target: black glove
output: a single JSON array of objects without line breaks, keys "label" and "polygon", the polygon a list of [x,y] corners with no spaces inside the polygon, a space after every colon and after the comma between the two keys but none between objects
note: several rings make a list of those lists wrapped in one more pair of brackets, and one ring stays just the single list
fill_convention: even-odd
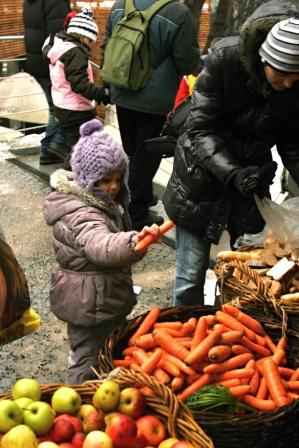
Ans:
[{"label": "black glove", "polygon": [[261,198],[265,196],[269,193],[269,186],[271,185],[274,178],[277,167],[277,163],[273,161],[267,163],[260,168],[259,169],[259,185],[257,189],[256,188],[256,192]]},{"label": "black glove", "polygon": [[252,195],[255,192],[259,185],[260,176],[259,175],[259,166],[249,166],[249,167],[238,169],[236,173],[233,178],[233,183],[236,188],[243,196],[248,197]]},{"label": "black glove", "polygon": [[96,99],[97,103],[101,103],[101,102],[105,105],[109,104],[110,102],[110,91],[108,87],[103,87],[98,89],[99,91],[99,92]]}]

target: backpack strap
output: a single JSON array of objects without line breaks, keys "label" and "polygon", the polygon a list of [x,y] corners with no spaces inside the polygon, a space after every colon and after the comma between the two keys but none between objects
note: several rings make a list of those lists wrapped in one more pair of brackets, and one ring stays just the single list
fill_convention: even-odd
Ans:
[{"label": "backpack strap", "polygon": [[173,2],[175,0],[160,0],[154,1],[154,2],[150,7],[145,10],[139,10],[135,7],[134,0],[125,0],[125,14],[126,16],[136,11],[139,11],[146,20],[148,21],[162,8],[168,4]]},{"label": "backpack strap", "polygon": [[125,0],[125,16],[129,16],[128,15],[133,13],[133,12],[137,11],[137,8],[135,7],[134,0]]}]

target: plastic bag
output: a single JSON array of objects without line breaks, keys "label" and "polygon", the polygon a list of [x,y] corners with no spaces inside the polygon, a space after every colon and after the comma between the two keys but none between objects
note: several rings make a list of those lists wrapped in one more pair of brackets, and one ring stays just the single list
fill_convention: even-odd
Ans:
[{"label": "plastic bag", "polygon": [[30,307],[30,297],[27,282],[23,271],[18,263],[12,250],[0,232],[0,346],[31,333],[40,327],[40,316]]},{"label": "plastic bag", "polygon": [[299,197],[291,198],[285,201],[281,204],[277,204],[268,198],[261,199],[255,196],[256,203],[259,210],[268,227],[271,229],[275,238],[282,243],[287,244],[293,249],[299,248]]}]

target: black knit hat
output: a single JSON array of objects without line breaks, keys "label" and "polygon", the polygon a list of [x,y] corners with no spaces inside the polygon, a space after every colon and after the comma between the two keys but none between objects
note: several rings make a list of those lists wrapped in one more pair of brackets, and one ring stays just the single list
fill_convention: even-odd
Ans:
[{"label": "black knit hat", "polygon": [[262,61],[268,64],[275,69],[285,72],[292,73],[299,72],[299,18],[290,18],[281,21],[274,25],[268,34],[266,39],[260,48],[259,53],[262,59]]}]

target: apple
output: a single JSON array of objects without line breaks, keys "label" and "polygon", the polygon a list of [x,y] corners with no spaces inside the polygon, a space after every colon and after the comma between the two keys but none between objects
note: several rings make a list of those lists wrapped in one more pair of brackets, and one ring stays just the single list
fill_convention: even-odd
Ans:
[{"label": "apple", "polygon": [[151,415],[147,415],[137,419],[136,424],[137,424],[138,436],[143,436],[145,439],[147,444],[156,446],[160,444],[166,437],[166,430],[164,425],[158,417]]},{"label": "apple", "polygon": [[24,423],[30,427],[37,435],[44,435],[48,433],[52,426],[54,421],[55,414],[53,410],[49,404],[45,402],[41,401],[35,401],[27,406],[23,411],[24,419]]},{"label": "apple", "polygon": [[173,438],[170,438],[166,439],[159,444],[158,448],[172,448],[174,444],[175,443],[179,441],[177,440],[179,439],[171,437]]},{"label": "apple", "polygon": [[66,414],[60,414],[55,418],[55,422],[61,419],[67,420],[67,421],[71,422],[74,427],[76,433],[78,432],[82,432],[82,426],[81,421],[79,418],[72,415]]},{"label": "apple", "polygon": [[8,400],[4,399],[5,400],[0,400],[0,432],[4,433],[8,431],[12,428],[22,423],[23,421],[23,412],[21,408],[12,400]]},{"label": "apple", "polygon": [[105,421],[104,420],[104,415],[102,410],[101,409],[97,410],[93,405],[89,404],[82,404],[77,415],[81,420],[82,424],[83,432],[86,433],[96,430],[102,429],[104,426]]},{"label": "apple", "polygon": [[55,419],[51,430],[49,435],[51,440],[58,443],[62,442],[66,442],[70,441],[75,433],[75,429],[72,423],[69,421],[65,419]]},{"label": "apple", "polygon": [[18,404],[18,405],[22,410],[28,406],[29,404],[33,403],[33,400],[31,398],[25,397],[20,397],[22,398],[15,399],[14,402]]},{"label": "apple", "polygon": [[144,414],[145,402],[144,397],[139,389],[133,387],[129,387],[124,389],[120,393],[120,398],[119,402],[118,411],[131,417],[135,419],[139,417]]},{"label": "apple", "polygon": [[186,441],[178,441],[170,448],[195,448],[193,447],[195,446],[190,443]]},{"label": "apple", "polygon": [[73,448],[73,444],[68,442],[64,442],[64,443],[59,444],[59,448]]},{"label": "apple", "polygon": [[102,431],[91,431],[86,437],[84,441],[83,446],[82,448],[115,448],[109,435]]},{"label": "apple", "polygon": [[41,397],[41,389],[39,384],[37,380],[30,378],[24,378],[16,381],[12,388],[12,396],[14,400],[20,398],[27,397],[25,398],[30,398],[35,401],[39,401]]},{"label": "apple", "polygon": [[110,436],[113,443],[113,448],[129,448],[133,447],[137,436],[137,427],[135,421],[130,417],[124,414],[118,413],[116,412],[106,419],[105,417],[106,427],[106,433]]},{"label": "apple", "polygon": [[85,434],[82,432],[76,432],[71,441],[74,448],[82,448],[84,440],[85,440]]},{"label": "apple", "polygon": [[98,409],[100,409],[105,412],[110,412],[116,410],[118,406],[120,397],[120,389],[118,383],[112,380],[105,380],[96,391],[93,396],[92,401],[93,405]]},{"label": "apple", "polygon": [[38,444],[38,448],[59,448],[59,447],[56,443],[49,441],[46,441],[42,442]]},{"label": "apple", "polygon": [[18,425],[11,429],[2,437],[1,442],[1,448],[25,448],[23,447],[30,448],[38,448],[38,442],[36,437],[34,433],[28,426],[24,425]]},{"label": "apple", "polygon": [[79,409],[81,405],[81,398],[77,391],[70,387],[62,386],[55,391],[52,396],[51,403],[52,407],[56,412],[60,413],[64,413],[75,414]]}]

